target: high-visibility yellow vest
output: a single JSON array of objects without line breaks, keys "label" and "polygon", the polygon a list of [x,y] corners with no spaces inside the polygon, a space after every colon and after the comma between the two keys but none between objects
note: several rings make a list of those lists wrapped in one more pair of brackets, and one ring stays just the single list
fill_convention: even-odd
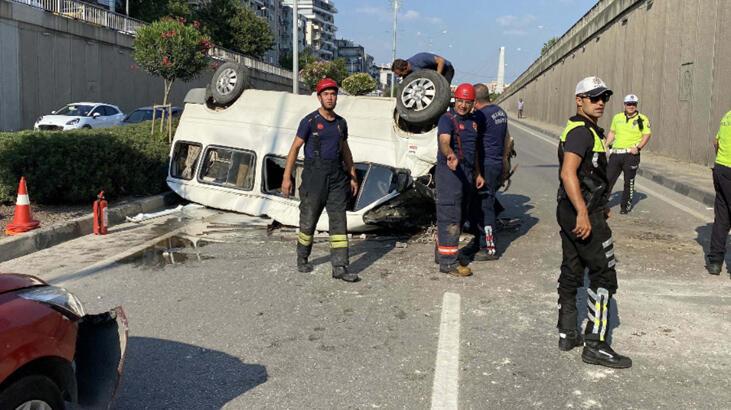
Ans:
[{"label": "high-visibility yellow vest", "polygon": [[[582,121],[573,121],[569,120],[566,127],[563,132],[560,138],[561,142],[565,142],[567,136],[569,132],[576,128],[586,126],[586,123]],[[605,152],[604,144],[599,136],[595,130],[591,127],[588,127],[594,137],[594,141],[593,152]]]},{"label": "high-visibility yellow vest", "polygon": [[716,136],[718,147],[715,163],[728,167],[731,167],[731,112],[729,110],[721,120],[719,130]]},{"label": "high-visibility yellow vest", "polygon": [[[627,149],[638,145],[641,141],[643,135],[651,134],[650,122],[648,117],[640,113],[628,119],[623,111],[617,114],[613,117],[610,129],[615,135],[613,148],[620,149]],[[640,120],[643,126],[641,131],[639,126]]]}]

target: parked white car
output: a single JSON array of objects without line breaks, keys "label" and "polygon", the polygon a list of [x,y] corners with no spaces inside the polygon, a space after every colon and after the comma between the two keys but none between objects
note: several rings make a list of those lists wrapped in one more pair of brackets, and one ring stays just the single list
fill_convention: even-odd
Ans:
[{"label": "parked white car", "polygon": [[34,129],[38,130],[59,131],[87,128],[105,128],[120,125],[125,116],[117,106],[102,103],[84,102],[69,104],[56,111],[52,111],[50,115],[41,116],[34,125]]}]

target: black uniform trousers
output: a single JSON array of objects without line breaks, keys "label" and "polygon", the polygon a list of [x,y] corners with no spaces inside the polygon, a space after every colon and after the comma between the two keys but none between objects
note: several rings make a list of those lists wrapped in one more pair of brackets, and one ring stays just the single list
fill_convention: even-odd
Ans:
[{"label": "black uniform trousers", "polygon": [[610,297],[618,290],[612,233],[606,221],[605,209],[601,208],[590,213],[591,233],[587,239],[581,240],[572,232],[576,224],[576,212],[568,199],[560,199],[557,208],[557,218],[560,228],[563,255],[558,282],[558,297],[559,311],[557,328],[561,331],[572,331],[577,329],[578,314],[576,306],[577,289],[583,286],[584,272],[588,267],[590,284],[587,288],[587,301],[589,308],[589,319],[585,332],[585,339],[589,340],[604,341],[607,329],[609,305]]},{"label": "black uniform trousers", "polygon": [[632,207],[632,203],[635,190],[634,187],[636,175],[640,162],[640,154],[634,155],[630,153],[622,153],[618,154],[612,154],[609,158],[607,169],[607,175],[609,183],[607,192],[611,193],[614,186],[620,174],[624,172],[624,187],[621,202],[621,209],[629,211]]},{"label": "black uniform trousers", "polygon": [[723,263],[725,256],[728,233],[731,228],[731,168],[715,163],[713,170],[713,181],[716,194],[714,205],[714,221],[712,229],[710,249],[708,256],[709,263]]},{"label": "black uniform trousers", "polygon": [[309,257],[312,247],[313,235],[318,221],[324,208],[327,210],[329,221],[329,230],[331,250],[331,262],[333,267],[349,265],[346,210],[349,198],[349,179],[340,160],[310,159],[305,161],[300,188],[300,231],[298,239],[297,254],[302,257]]}]

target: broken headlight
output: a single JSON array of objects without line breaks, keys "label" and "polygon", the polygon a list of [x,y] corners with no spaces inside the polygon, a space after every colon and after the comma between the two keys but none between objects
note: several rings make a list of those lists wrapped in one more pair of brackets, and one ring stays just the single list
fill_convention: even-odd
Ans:
[{"label": "broken headlight", "polygon": [[39,302],[48,305],[73,319],[78,319],[84,316],[85,312],[82,304],[78,298],[63,288],[52,286],[45,286],[32,288],[19,292],[18,296],[24,299]]}]

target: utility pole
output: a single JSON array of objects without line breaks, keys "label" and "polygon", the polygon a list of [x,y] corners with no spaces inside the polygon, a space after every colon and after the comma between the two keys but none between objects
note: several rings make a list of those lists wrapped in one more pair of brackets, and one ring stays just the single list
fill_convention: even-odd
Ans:
[{"label": "utility pole", "polygon": [[298,73],[299,69],[298,52],[299,54],[298,45],[299,26],[298,5],[298,0],[293,0],[293,25],[292,23],[293,31],[293,42],[292,46],[293,54],[293,73],[292,77],[293,83],[293,94],[299,94],[299,87]]},{"label": "utility pole", "polygon": [[[399,0],[392,0],[393,6],[393,29],[392,52],[392,63],[396,58],[397,31],[397,16],[399,5]],[[392,71],[391,76],[391,97],[395,97],[395,75]]]}]

